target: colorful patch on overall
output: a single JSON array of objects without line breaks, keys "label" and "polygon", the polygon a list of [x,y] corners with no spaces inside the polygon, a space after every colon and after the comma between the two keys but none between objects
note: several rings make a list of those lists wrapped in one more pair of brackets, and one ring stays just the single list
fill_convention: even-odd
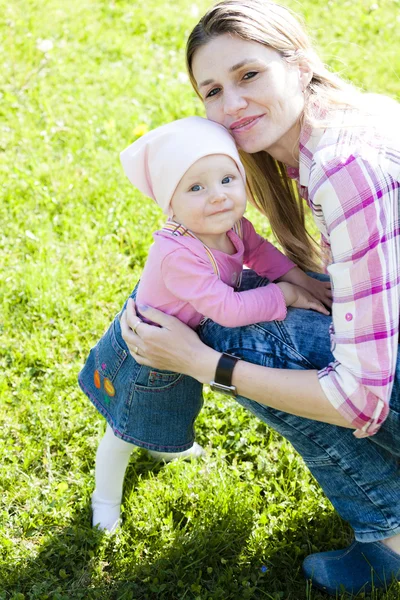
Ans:
[{"label": "colorful patch on overall", "polygon": [[98,370],[95,370],[94,373],[94,384],[97,389],[100,389],[101,387],[101,379],[100,374]]},{"label": "colorful patch on overall", "polygon": [[107,395],[111,397],[114,397],[115,393],[115,389],[111,381],[107,378],[105,378],[104,381],[104,389]]}]

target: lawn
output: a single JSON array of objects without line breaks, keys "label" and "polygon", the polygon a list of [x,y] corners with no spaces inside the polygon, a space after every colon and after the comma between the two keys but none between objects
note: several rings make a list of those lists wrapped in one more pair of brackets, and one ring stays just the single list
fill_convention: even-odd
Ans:
[{"label": "lawn", "polygon": [[[121,169],[118,153],[144,131],[174,119],[204,112],[185,75],[184,52],[186,36],[210,2],[142,0],[0,0],[0,183],[1,189],[0,220],[0,395],[0,483],[0,600],[48,599],[183,600],[322,600],[325,596],[306,586],[299,567],[306,553],[347,545],[350,533],[290,445],[230,400],[206,391],[204,408],[197,422],[197,439],[207,450],[206,458],[196,462],[156,465],[143,450],[134,453],[126,476],[122,527],[113,538],[90,528],[89,510],[95,451],[105,424],[77,387],[77,375],[91,346],[98,339],[139,278],[154,231],[163,221],[161,210],[131,187]],[[400,1],[306,0],[289,5],[304,15],[325,61],[349,79],[369,90],[394,95],[400,93]],[[268,224],[253,210],[248,211],[261,234],[270,235]],[[374,593],[372,598],[400,599],[398,585],[385,593]]]}]

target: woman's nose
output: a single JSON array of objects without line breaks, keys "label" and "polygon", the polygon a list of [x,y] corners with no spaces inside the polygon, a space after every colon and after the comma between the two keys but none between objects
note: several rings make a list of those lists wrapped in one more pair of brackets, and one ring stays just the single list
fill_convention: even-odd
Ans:
[{"label": "woman's nose", "polygon": [[237,91],[233,90],[231,91],[225,91],[224,98],[224,110],[225,114],[232,116],[236,114],[236,113],[247,106],[247,101]]}]

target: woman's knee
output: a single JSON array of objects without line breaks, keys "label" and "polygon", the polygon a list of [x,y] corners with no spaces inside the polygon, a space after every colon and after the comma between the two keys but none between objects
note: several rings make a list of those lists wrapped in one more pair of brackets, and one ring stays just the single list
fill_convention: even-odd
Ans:
[{"label": "woman's knee", "polygon": [[274,368],[305,369],[316,369],[323,368],[334,359],[330,351],[329,326],[330,318],[315,312],[289,308],[286,319],[282,321],[263,322],[244,327],[230,328],[223,327],[208,319],[199,327],[199,335],[204,342],[219,351],[233,353],[245,360],[252,363]]}]

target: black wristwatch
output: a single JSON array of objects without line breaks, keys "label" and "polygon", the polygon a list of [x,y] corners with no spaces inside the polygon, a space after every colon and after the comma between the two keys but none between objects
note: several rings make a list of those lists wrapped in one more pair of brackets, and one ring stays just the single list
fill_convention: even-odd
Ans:
[{"label": "black wristwatch", "polygon": [[236,386],[232,385],[232,376],[233,370],[237,362],[240,358],[227,353],[222,353],[222,354],[217,365],[214,381],[209,384],[212,390],[232,396],[237,396],[237,391]]}]

